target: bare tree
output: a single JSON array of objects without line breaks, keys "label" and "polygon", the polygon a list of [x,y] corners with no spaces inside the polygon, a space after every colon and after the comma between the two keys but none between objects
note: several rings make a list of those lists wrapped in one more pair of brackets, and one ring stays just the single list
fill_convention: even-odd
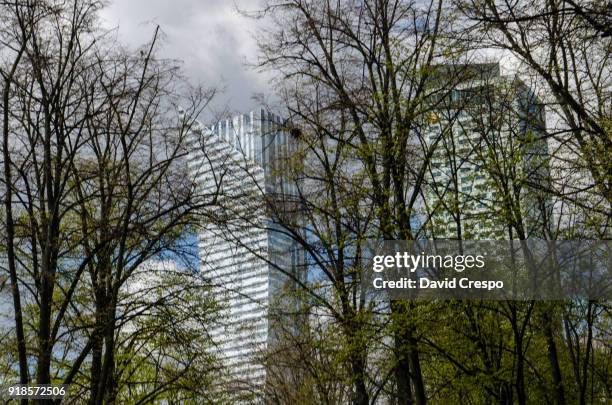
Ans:
[{"label": "bare tree", "polygon": [[[124,291],[136,272],[150,260],[168,256],[192,265],[197,259],[184,239],[197,228],[196,212],[212,200],[216,191],[201,195],[188,171],[187,160],[191,145],[188,141],[191,126],[215,93],[211,90],[187,88],[175,63],[156,58],[158,29],[149,45],[135,52],[127,51],[95,28],[100,2],[75,0],[70,2],[40,1],[13,2],[1,5],[7,22],[2,38],[8,65],[3,65],[3,136],[4,192],[7,254],[15,314],[15,328],[21,383],[33,382],[28,364],[36,362],[35,381],[43,385],[56,381],[83,383],[85,363],[88,367],[89,403],[115,402],[125,370],[117,354],[126,350],[122,328],[138,316],[119,312],[125,308]],[[187,357],[178,367],[175,381],[192,366]],[[155,386],[145,399],[167,391],[167,383]],[[160,372],[171,357],[157,350]],[[208,318],[203,310],[201,318],[191,317],[183,322],[199,322]],[[202,296],[202,305],[212,310],[212,301]],[[178,308],[170,295],[164,299]],[[183,114],[178,114],[178,104],[183,104]],[[189,295],[189,287],[178,291]]]}]

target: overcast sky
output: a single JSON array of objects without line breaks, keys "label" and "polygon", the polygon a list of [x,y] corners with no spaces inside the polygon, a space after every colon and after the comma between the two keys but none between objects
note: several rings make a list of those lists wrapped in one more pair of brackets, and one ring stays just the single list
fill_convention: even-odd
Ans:
[{"label": "overcast sky", "polygon": [[[111,0],[110,5],[101,12],[102,21],[106,28],[118,28],[118,36],[121,41],[133,47],[141,46],[151,40],[156,25],[160,26],[164,34],[161,52],[161,56],[179,59],[184,62],[184,71],[194,84],[200,83],[207,87],[213,86],[224,91],[214,99],[214,114],[226,109],[232,112],[247,112],[260,106],[252,97],[261,92],[271,99],[267,76],[245,65],[247,61],[255,62],[257,54],[257,47],[253,35],[264,21],[251,19],[240,14],[237,9],[249,11],[257,10],[261,5],[261,0]],[[514,68],[511,60],[507,59],[501,62],[502,74],[507,74]]]},{"label": "overcast sky", "polygon": [[251,98],[255,93],[267,93],[267,77],[244,65],[246,61],[253,61],[257,54],[257,47],[252,35],[255,31],[257,22],[241,15],[236,11],[236,5],[241,9],[256,10],[260,0],[157,0],[114,0],[101,14],[103,23],[107,28],[119,27],[118,35],[122,42],[135,47],[150,41],[156,25],[159,24],[165,36],[161,56],[181,59],[184,63],[184,71],[193,83],[201,82],[204,86],[214,86],[225,90],[215,101],[215,108],[219,109],[227,105],[230,110],[245,112],[257,107],[258,103]]}]

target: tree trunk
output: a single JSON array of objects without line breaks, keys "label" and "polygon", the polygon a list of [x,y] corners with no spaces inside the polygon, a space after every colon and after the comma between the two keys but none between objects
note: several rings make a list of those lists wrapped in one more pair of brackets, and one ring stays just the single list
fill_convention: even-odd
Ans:
[{"label": "tree trunk", "polygon": [[[23,48],[21,49],[10,73],[6,78],[3,93],[3,149],[4,171],[5,183],[6,187],[4,203],[5,207],[7,242],[6,249],[13,304],[19,366],[20,384],[28,384],[29,380],[26,345],[23,324],[21,301],[18,282],[15,258],[14,241],[14,225],[12,211],[12,180],[9,147],[9,100],[10,84],[20,58],[23,52]],[[22,404],[27,404],[27,399],[21,399]]]},{"label": "tree trunk", "polygon": [[363,356],[356,352],[351,361],[352,365],[352,369],[354,382],[354,391],[353,405],[369,405],[369,397],[365,383],[365,366]]},{"label": "tree trunk", "polygon": [[544,328],[544,333],[546,337],[548,356],[553,378],[555,400],[558,405],[565,405],[565,398],[561,370],[559,365],[558,354],[553,332],[552,318],[551,313],[546,309],[543,314]]},{"label": "tree trunk", "polygon": [[[407,317],[410,316],[408,310],[412,303],[405,301],[392,301],[391,306],[394,322],[394,337],[397,363],[395,373],[399,403],[404,404],[426,405],[426,398],[418,349],[418,343],[414,335],[414,331]],[[412,394],[412,387],[414,387],[414,397]]]}]

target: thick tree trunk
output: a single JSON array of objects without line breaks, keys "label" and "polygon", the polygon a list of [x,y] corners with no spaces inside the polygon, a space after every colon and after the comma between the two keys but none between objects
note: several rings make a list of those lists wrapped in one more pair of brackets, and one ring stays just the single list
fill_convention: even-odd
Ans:
[{"label": "thick tree trunk", "polygon": [[408,359],[404,357],[405,351],[401,349],[402,343],[406,340],[397,335],[394,336],[395,344],[395,355],[396,359],[395,374],[398,403],[402,404],[413,405],[414,403],[411,387],[410,378],[410,363]]},{"label": "thick tree trunk", "polygon": [[103,333],[104,329],[103,326],[105,319],[103,315],[103,300],[100,293],[96,293],[96,309],[95,318],[96,326],[93,332],[92,341],[92,362],[90,372],[90,399],[89,401],[90,405],[95,405],[99,393],[99,389],[102,365],[103,343]]},{"label": "thick tree trunk", "polygon": [[[423,380],[418,349],[418,343],[414,335],[414,331],[408,319],[409,315],[408,310],[411,303],[404,301],[392,301],[391,306],[394,322],[394,335],[396,355],[396,366],[395,373],[398,396],[398,403],[407,404],[426,405],[426,395]],[[412,393],[412,388],[414,388],[414,396]]]},{"label": "thick tree trunk", "polygon": [[366,344],[362,336],[363,323],[359,320],[356,312],[351,306],[347,297],[346,291],[343,290],[341,299],[342,303],[343,311],[345,315],[343,326],[344,332],[348,340],[349,354],[349,359],[352,375],[353,394],[352,405],[369,405],[370,400],[368,391],[366,385],[366,365],[367,351]]},{"label": "thick tree trunk", "polygon": [[544,328],[544,333],[546,338],[548,355],[550,365],[553,379],[555,400],[558,405],[565,405],[565,395],[563,385],[563,381],[558,357],[558,353],[554,336],[553,331],[552,316],[550,312],[546,309],[543,314]]},{"label": "thick tree trunk", "polygon": [[511,316],[511,322],[513,333],[514,343],[515,379],[514,384],[517,395],[517,403],[520,405],[526,405],[526,400],[525,379],[524,372],[525,362],[523,350],[523,333],[519,325],[518,310],[515,304],[511,302],[510,306]]},{"label": "thick tree trunk", "polygon": [[[23,324],[21,301],[16,267],[14,241],[15,233],[12,209],[12,181],[9,146],[9,98],[10,84],[20,58],[23,52],[23,48],[19,53],[11,72],[6,78],[3,93],[3,144],[4,178],[6,187],[4,205],[5,203],[6,235],[7,239],[6,244],[7,257],[13,304],[19,366],[20,384],[27,384],[29,380],[26,345]],[[21,404],[27,404],[27,399],[22,399]]]},{"label": "thick tree trunk", "polygon": [[365,383],[365,366],[363,356],[358,353],[356,353],[352,360],[352,368],[354,383],[354,392],[353,405],[369,405],[369,397],[367,389]]},{"label": "thick tree trunk", "polygon": [[115,342],[114,338],[115,328],[116,306],[113,298],[109,298],[110,303],[106,306],[104,332],[104,346],[103,361],[97,390],[98,390],[95,400],[95,404],[100,405],[113,402],[116,395],[116,384],[114,380],[114,366]]}]

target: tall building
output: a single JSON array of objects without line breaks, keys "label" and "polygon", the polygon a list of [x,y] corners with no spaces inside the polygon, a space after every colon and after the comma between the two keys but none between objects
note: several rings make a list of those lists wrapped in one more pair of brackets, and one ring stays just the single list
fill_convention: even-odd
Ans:
[{"label": "tall building", "polygon": [[[427,207],[434,212],[432,223],[433,234],[439,238],[484,239],[506,239],[510,236],[508,224],[511,220],[522,224],[527,237],[541,237],[550,220],[551,206],[544,193],[538,192],[538,186],[545,186],[548,178],[548,145],[544,136],[545,120],[543,107],[529,87],[516,77],[501,76],[498,63],[455,66],[439,66],[431,87],[434,91],[437,85],[455,80],[452,89],[442,88],[432,92],[429,103],[432,109],[423,134],[427,145],[433,152],[430,162],[428,176],[429,187],[426,196]],[[519,204],[520,211],[509,209],[504,199],[509,197]]]},{"label": "tall building", "polygon": [[282,129],[281,118],[262,110],[220,121],[209,129],[198,125],[193,131],[190,165],[201,192],[210,195],[218,194],[215,203],[203,213],[202,229],[199,235],[199,249],[202,273],[212,281],[216,298],[222,307],[222,323],[212,331],[211,336],[217,347],[217,354],[225,369],[225,377],[222,382],[232,398],[248,398],[249,394],[259,395],[266,381],[266,370],[260,357],[273,348],[279,333],[277,321],[282,314],[291,312],[291,307],[297,301],[285,296],[303,267],[304,253],[284,231],[279,222],[297,220],[295,197],[298,186],[285,174],[298,144],[295,137]]}]

